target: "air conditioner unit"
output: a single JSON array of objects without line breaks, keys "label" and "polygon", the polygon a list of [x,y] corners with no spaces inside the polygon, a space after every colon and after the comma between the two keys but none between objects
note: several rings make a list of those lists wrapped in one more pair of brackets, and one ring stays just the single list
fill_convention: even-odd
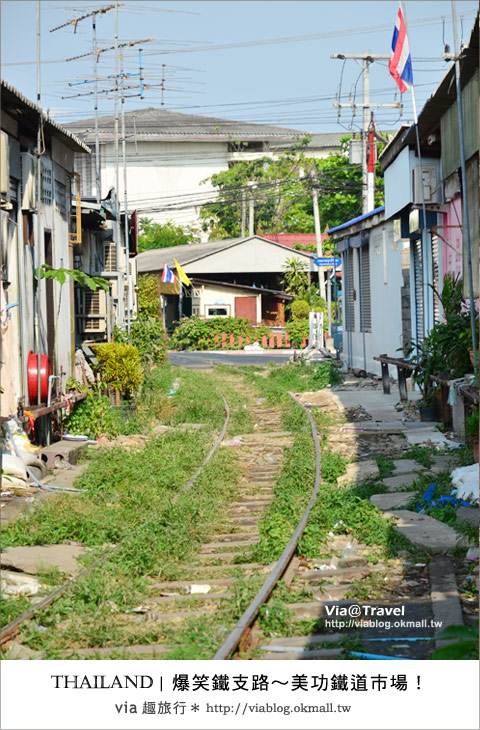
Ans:
[{"label": "air conditioner unit", "polygon": [[419,165],[414,166],[412,171],[413,177],[413,204],[422,204],[423,200],[422,195],[422,186],[423,184],[424,198],[425,203],[433,203],[437,202],[437,189],[438,185],[437,180],[437,169],[436,165],[423,164],[421,168],[421,174]]},{"label": "air conditioner unit", "polygon": [[114,242],[104,242],[103,247],[103,270],[106,272],[113,272],[117,271],[117,266],[116,243]]},{"label": "air conditioner unit", "polygon": [[95,292],[88,290],[80,290],[80,301],[81,315],[85,315],[80,318],[80,327],[83,333],[102,333],[106,332],[107,303],[106,296],[106,292],[102,289],[97,289]]},{"label": "air conditioner unit", "polygon": [[21,192],[22,210],[35,210],[36,204],[35,179],[36,165],[36,158],[28,153],[24,152],[20,154],[21,164],[21,178],[22,182],[21,187]]}]

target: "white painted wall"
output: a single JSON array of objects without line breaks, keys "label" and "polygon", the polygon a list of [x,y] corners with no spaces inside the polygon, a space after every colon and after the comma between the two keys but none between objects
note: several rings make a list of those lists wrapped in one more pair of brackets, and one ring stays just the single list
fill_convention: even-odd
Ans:
[{"label": "white painted wall", "polygon": [[[354,262],[354,279],[357,296],[354,306],[355,310],[355,331],[350,334],[344,331],[343,336],[343,346],[344,360],[347,361],[350,353],[352,367],[362,369],[366,366],[366,371],[381,374],[381,365],[372,358],[386,352],[390,357],[403,357],[402,353],[397,351],[402,345],[402,323],[401,292],[402,282],[401,254],[403,243],[394,234],[392,221],[388,221],[370,230],[369,250],[371,299],[371,332],[361,333],[360,328],[360,294],[358,249],[349,250]],[[345,312],[343,312],[343,320],[345,323]],[[352,348],[349,354],[349,342]]]},{"label": "white painted wall", "polygon": [[[179,225],[185,226],[199,224],[195,206],[201,196],[201,202],[207,202],[215,197],[216,192],[209,182],[202,184],[202,181],[223,170],[228,169],[228,159],[227,142],[142,142],[137,145],[137,153],[133,143],[126,143],[128,206],[130,210],[138,210],[139,217],[147,217],[163,224],[169,220]],[[110,188],[115,186],[115,165],[114,144],[101,146],[101,168],[102,197],[106,196]],[[121,167],[119,183],[120,204],[123,210],[124,193],[123,180],[123,168]],[[183,208],[179,210],[168,207],[174,204]]]},{"label": "white painted wall", "polygon": [[[200,316],[208,318],[207,311],[209,307],[225,306],[228,310],[228,316],[235,316],[235,299],[239,297],[248,297],[255,296],[254,292],[248,292],[237,289],[227,289],[223,287],[216,287],[212,285],[203,285],[200,287],[195,286],[194,289],[199,289],[201,294],[200,299]],[[256,294],[257,314],[257,322],[261,322],[261,294]]]}]

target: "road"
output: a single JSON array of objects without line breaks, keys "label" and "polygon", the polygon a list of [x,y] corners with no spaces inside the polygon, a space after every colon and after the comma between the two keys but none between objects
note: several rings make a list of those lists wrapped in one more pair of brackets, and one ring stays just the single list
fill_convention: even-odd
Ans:
[{"label": "road", "polygon": [[253,365],[257,366],[263,366],[272,361],[279,364],[288,361],[292,354],[291,350],[285,351],[267,351],[260,353],[240,352],[227,352],[223,351],[213,352],[212,351],[202,352],[198,351],[168,352],[168,358],[172,365],[188,368],[197,369],[211,368],[215,364],[225,364],[237,366]]}]

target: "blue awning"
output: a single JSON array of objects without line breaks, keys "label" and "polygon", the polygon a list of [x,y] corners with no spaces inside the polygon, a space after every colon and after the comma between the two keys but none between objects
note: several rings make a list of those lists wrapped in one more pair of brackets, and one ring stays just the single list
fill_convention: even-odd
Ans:
[{"label": "blue awning", "polygon": [[327,231],[328,235],[329,235],[335,232],[349,227],[376,214],[383,212],[385,210],[385,206],[381,206],[381,207],[350,220],[345,223],[331,229]]}]

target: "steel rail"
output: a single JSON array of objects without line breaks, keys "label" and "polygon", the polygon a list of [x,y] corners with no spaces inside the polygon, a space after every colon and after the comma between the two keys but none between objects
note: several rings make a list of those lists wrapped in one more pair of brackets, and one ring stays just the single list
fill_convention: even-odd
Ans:
[{"label": "steel rail", "polygon": [[[141,529],[151,521],[147,520],[140,525],[133,533],[125,537],[115,546],[98,558],[89,566],[83,569],[77,574],[64,583],[51,593],[8,624],[0,630],[0,646],[2,646],[12,639],[18,634],[19,626],[26,621],[30,619],[36,614],[44,608],[50,605],[70,587],[82,578],[89,574],[100,564],[107,560],[110,556],[131,539],[136,536]],[[184,487],[170,500],[171,505],[175,504],[179,497],[189,489],[194,483],[206,465],[210,460],[224,439],[228,425],[230,416],[230,410],[227,402],[222,393],[219,394],[223,400],[225,409],[225,419],[221,432],[207,455],[197,470]]]},{"label": "steel rail", "polygon": [[313,492],[309,502],[294,532],[277,563],[267,578],[262,587],[247,608],[232,631],[213,657],[213,660],[226,660],[237,649],[244,634],[258,616],[261,607],[268,599],[284,573],[296,549],[298,542],[307,524],[311,510],[317,498],[320,486],[321,474],[321,455],[317,429],[310,411],[289,391],[289,396],[301,407],[308,417],[315,446],[315,479]]}]

